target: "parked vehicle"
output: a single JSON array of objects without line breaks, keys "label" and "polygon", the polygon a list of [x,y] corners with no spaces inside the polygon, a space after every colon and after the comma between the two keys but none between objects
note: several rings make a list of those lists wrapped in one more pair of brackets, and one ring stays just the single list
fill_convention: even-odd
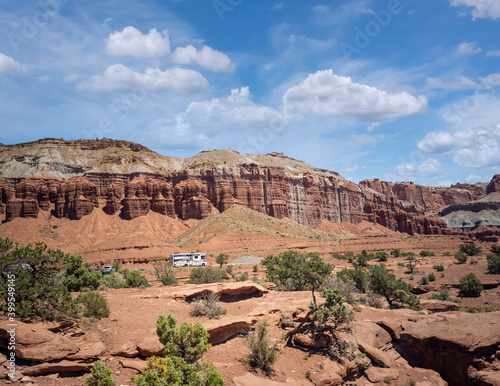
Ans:
[{"label": "parked vehicle", "polygon": [[111,266],[104,266],[103,271],[102,269],[103,274],[109,274],[113,272],[116,272],[116,269]]},{"label": "parked vehicle", "polygon": [[192,253],[175,253],[171,254],[171,263],[174,267],[183,266],[185,267],[190,266],[207,266],[207,261],[206,254],[204,253],[190,252]]}]

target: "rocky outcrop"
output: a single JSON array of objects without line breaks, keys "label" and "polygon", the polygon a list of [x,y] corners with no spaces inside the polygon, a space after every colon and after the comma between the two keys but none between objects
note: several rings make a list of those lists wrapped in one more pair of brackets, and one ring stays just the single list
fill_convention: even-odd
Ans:
[{"label": "rocky outcrop", "polygon": [[395,183],[375,179],[371,180],[364,180],[360,182],[360,186],[371,189],[384,195],[389,198],[394,198],[399,201],[403,201],[415,206],[420,213],[430,212],[434,213],[446,206],[450,205],[463,204],[476,199],[482,198],[485,194],[485,189],[478,185],[460,184],[453,185],[449,188],[430,188],[425,186],[414,184],[413,182]]},{"label": "rocky outcrop", "polygon": [[496,174],[498,175],[494,175],[492,179],[488,185],[487,184],[486,193],[488,194],[498,192],[496,193],[500,193],[500,174]]},{"label": "rocky outcrop", "polygon": [[147,215],[150,209],[150,202],[149,198],[147,194],[147,189],[146,180],[143,178],[135,178],[126,185],[125,190],[125,198],[121,202],[123,206],[123,216],[126,220],[130,220],[142,216]]}]

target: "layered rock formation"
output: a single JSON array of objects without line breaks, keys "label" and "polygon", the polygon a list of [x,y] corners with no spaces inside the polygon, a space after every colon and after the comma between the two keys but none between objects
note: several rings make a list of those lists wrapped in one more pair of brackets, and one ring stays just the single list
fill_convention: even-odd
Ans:
[{"label": "layered rock formation", "polygon": [[[125,219],[129,220],[145,215],[150,211],[185,220],[206,218],[212,213],[226,210],[236,203],[265,214],[279,218],[287,217],[303,225],[315,227],[323,221],[358,223],[362,221],[371,221],[400,232],[434,234],[451,233],[443,221],[425,216],[429,212],[434,212],[448,204],[466,202],[474,195],[467,189],[445,189],[437,191],[411,183],[392,183],[376,180],[362,181],[359,186],[342,178],[336,173],[316,168],[278,153],[256,156],[243,155],[230,150],[204,152],[187,159],[164,157],[136,144],[113,140],[83,141],[42,140],[34,143],[0,147],[0,174],[7,178],[0,180],[0,212],[5,211],[5,221],[20,217],[36,217],[39,210],[52,210],[55,216],[78,219],[99,208],[109,215],[119,214]],[[75,156],[80,164],[81,174],[73,178],[35,177],[21,180],[8,175],[15,169],[24,171],[36,158],[44,174],[60,175],[64,163],[70,177],[76,173]],[[50,168],[48,154],[56,154],[58,161]],[[19,152],[28,154],[21,157]],[[17,158],[10,158],[17,153]]]}]

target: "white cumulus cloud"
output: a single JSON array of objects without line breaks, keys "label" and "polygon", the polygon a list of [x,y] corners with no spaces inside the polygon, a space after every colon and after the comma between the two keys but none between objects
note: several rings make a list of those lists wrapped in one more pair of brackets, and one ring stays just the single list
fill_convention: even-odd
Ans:
[{"label": "white cumulus cloud", "polygon": [[121,31],[116,31],[109,35],[107,46],[107,53],[114,56],[129,55],[135,57],[156,57],[163,56],[170,53],[170,43],[167,30],[160,34],[156,29],[151,29],[148,34],[144,34],[132,26],[127,26]]},{"label": "white cumulus cloud", "polygon": [[105,70],[103,75],[95,75],[77,84],[76,88],[80,90],[101,91],[109,91],[141,89],[157,92],[168,92],[168,91],[186,94],[190,94],[204,90],[208,87],[208,83],[204,77],[199,73],[193,70],[178,68],[168,69],[163,71],[157,68],[148,68],[142,73],[135,72],[129,68],[121,64],[115,64],[110,66]]},{"label": "white cumulus cloud", "polygon": [[415,97],[406,92],[399,92],[389,93],[370,86],[353,82],[350,77],[345,77],[334,74],[332,70],[324,70],[310,75],[302,82],[288,89],[283,96],[283,105],[289,107],[306,114],[314,114],[326,117],[341,116],[352,117],[365,122],[378,122],[424,112],[427,107],[427,99],[423,96]]},{"label": "white cumulus cloud", "polygon": [[450,0],[451,5],[455,7],[462,6],[470,7],[474,8],[472,12],[473,19],[484,18],[490,18],[494,20],[500,18],[500,2],[497,0]]},{"label": "white cumulus cloud", "polygon": [[419,164],[417,163],[400,164],[393,169],[393,172],[404,179],[426,178],[438,176],[444,172],[444,167],[437,159],[433,158],[428,158]]},{"label": "white cumulus cloud", "polygon": [[500,85],[500,73],[493,73],[495,74],[491,74],[481,79],[484,85],[491,86],[495,86]]},{"label": "white cumulus cloud", "polygon": [[7,74],[23,74],[27,73],[27,69],[26,66],[22,65],[18,62],[16,61],[12,58],[2,53],[0,53],[0,76]]},{"label": "white cumulus cloud", "polygon": [[458,54],[466,55],[470,55],[479,53],[483,50],[481,48],[477,46],[475,42],[463,42],[459,44],[457,51]]},{"label": "white cumulus cloud", "polygon": [[492,127],[482,127],[459,130],[452,132],[432,132],[426,135],[417,145],[418,149],[426,153],[437,155],[446,155],[451,156],[454,162],[459,166],[465,168],[480,168],[500,165],[500,124]]},{"label": "white cumulus cloud", "polygon": [[223,53],[213,49],[211,47],[205,46],[199,51],[192,45],[187,45],[189,46],[176,48],[172,56],[172,62],[179,64],[195,64],[213,71],[232,72],[235,70],[235,65],[231,61],[229,57]]}]

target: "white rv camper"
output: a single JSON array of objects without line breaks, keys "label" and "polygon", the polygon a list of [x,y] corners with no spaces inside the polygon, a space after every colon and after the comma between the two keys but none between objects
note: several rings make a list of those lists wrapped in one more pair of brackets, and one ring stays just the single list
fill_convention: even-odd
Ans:
[{"label": "white rv camper", "polygon": [[207,261],[206,254],[204,253],[190,252],[192,253],[175,253],[171,254],[171,264],[175,267],[181,266],[185,267],[190,266],[207,266]]}]

